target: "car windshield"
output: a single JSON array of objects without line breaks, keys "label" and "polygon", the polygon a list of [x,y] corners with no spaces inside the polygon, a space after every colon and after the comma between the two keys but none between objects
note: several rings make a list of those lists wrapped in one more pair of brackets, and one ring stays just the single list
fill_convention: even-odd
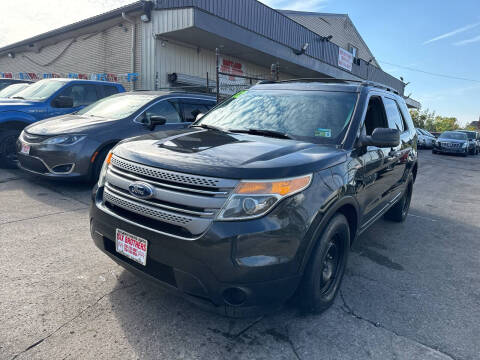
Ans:
[{"label": "car windshield", "polygon": [[105,98],[94,103],[77,112],[79,115],[105,118],[109,120],[117,120],[125,118],[131,115],[151,101],[158,97],[157,95],[137,94],[129,94],[127,95],[115,95]]},{"label": "car windshield", "polygon": [[273,90],[252,90],[238,93],[220,105],[201,119],[195,125],[211,126],[226,130],[264,130],[282,134],[295,139],[318,143],[330,143],[337,144],[342,141],[356,105],[357,94],[348,92],[313,91]]},{"label": "car windshield", "polygon": [[439,137],[439,138],[444,139],[448,139],[463,140],[467,140],[467,136],[465,133],[455,132],[443,132]]},{"label": "car windshield", "polygon": [[15,94],[24,89],[29,85],[25,83],[21,83],[19,84],[15,84],[8,86],[0,91],[0,98],[8,98]]},{"label": "car windshield", "polygon": [[51,96],[58,90],[65,85],[66,81],[56,80],[42,80],[35,83],[28,86],[28,87],[14,95],[14,98],[29,100],[38,100],[40,101],[48,99]]}]

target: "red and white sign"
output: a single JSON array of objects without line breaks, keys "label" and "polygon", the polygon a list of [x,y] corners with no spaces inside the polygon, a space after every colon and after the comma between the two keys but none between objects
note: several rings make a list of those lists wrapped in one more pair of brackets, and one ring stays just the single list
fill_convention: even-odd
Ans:
[{"label": "red and white sign", "polygon": [[[221,57],[220,60],[220,72],[233,75],[242,75],[244,74],[243,70],[243,66],[241,63],[237,62],[227,59]],[[232,81],[233,79],[235,77],[232,77]]]},{"label": "red and white sign", "polygon": [[342,68],[351,72],[352,70],[353,58],[353,54],[346,50],[340,47],[339,46],[338,65],[338,66]]},{"label": "red and white sign", "polygon": [[116,233],[116,251],[121,254],[145,266],[146,265],[147,249],[148,243],[146,240],[131,234],[117,228]]}]

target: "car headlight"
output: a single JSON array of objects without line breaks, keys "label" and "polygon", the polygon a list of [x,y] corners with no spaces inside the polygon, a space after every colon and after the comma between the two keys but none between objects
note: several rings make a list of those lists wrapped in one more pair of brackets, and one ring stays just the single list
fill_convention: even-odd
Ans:
[{"label": "car headlight", "polygon": [[467,148],[469,144],[468,142],[464,142],[462,145],[463,148]]},{"label": "car headlight", "polygon": [[85,138],[85,135],[62,135],[53,137],[47,139],[42,142],[43,144],[54,145],[73,145],[77,143]]},{"label": "car headlight", "polygon": [[110,164],[113,153],[111,150],[106,157],[99,175],[98,183],[98,187],[103,187],[105,184],[105,180],[107,171]]},{"label": "car headlight", "polygon": [[243,220],[261,217],[269,211],[280,201],[285,198],[300,192],[307,188],[311,184],[312,174],[294,178],[267,181],[241,181],[237,186],[218,215],[216,220],[224,221],[239,220]]}]

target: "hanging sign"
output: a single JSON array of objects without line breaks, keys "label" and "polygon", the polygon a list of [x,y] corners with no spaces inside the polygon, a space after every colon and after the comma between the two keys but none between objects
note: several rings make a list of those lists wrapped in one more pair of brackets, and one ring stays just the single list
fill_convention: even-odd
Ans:
[{"label": "hanging sign", "polygon": [[352,70],[353,58],[353,54],[346,50],[340,47],[339,48],[338,61],[338,65],[341,69],[342,68],[351,72]]}]

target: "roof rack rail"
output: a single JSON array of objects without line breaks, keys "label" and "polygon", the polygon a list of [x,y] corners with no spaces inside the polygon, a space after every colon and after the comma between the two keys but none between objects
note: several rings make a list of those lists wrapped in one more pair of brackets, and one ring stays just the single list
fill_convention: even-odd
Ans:
[{"label": "roof rack rail", "polygon": [[339,79],[337,78],[293,78],[295,79],[277,80],[279,81],[269,80],[262,80],[256,83],[259,84],[273,84],[277,83],[300,82],[321,82],[342,83],[357,83],[363,85],[371,86],[383,89],[399,95],[398,91],[392,88],[382,84],[368,80]]}]

